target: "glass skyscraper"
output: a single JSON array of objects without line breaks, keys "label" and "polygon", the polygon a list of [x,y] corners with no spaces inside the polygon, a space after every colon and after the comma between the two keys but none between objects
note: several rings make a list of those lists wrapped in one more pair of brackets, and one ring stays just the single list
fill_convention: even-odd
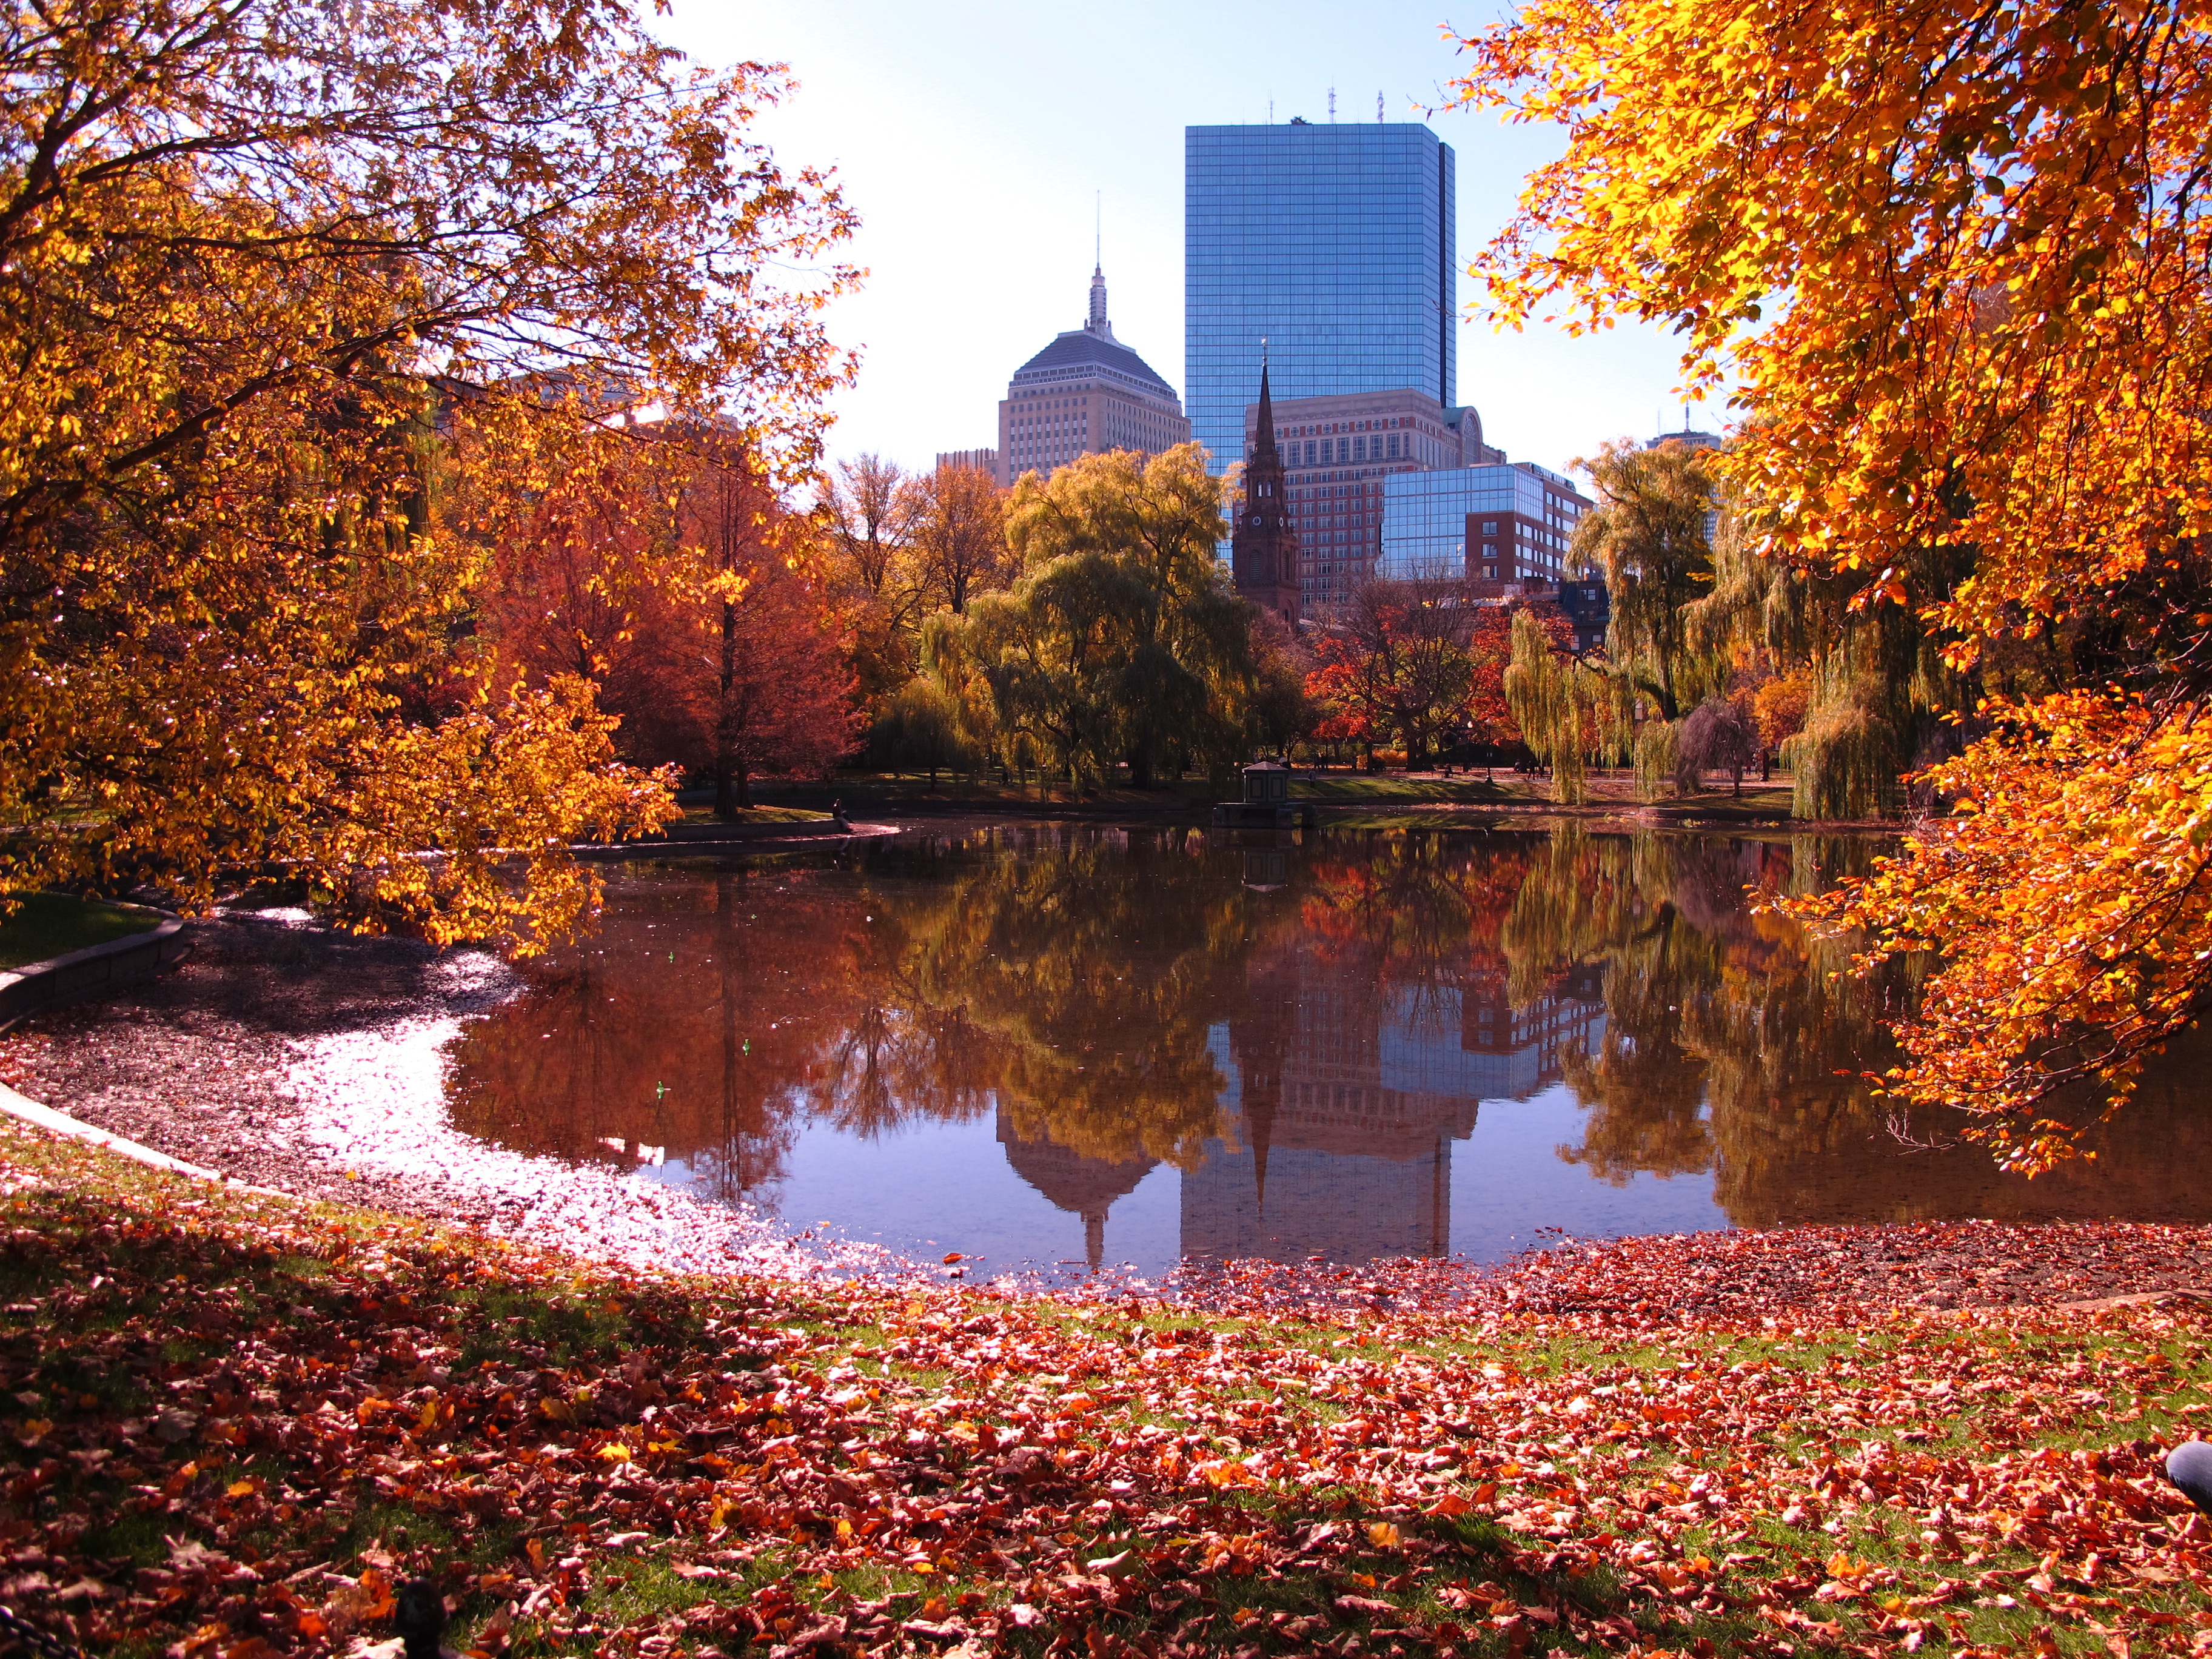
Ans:
[{"label": "glass skyscraper", "polygon": [[1455,404],[1456,269],[1453,151],[1421,124],[1292,124],[1285,125],[1194,126],[1186,129],[1186,410],[1218,472],[1242,458],[1246,406],[1255,398],[1264,337],[1277,400],[1412,388],[1451,410]]}]

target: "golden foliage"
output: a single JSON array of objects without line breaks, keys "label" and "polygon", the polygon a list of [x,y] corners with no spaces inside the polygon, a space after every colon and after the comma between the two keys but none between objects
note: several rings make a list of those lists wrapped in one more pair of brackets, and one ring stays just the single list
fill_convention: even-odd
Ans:
[{"label": "golden foliage", "polygon": [[[2188,1021],[2209,906],[2196,855],[2211,607],[2202,545],[2212,525],[2211,241],[2199,199],[2212,137],[2212,67],[2202,14],[2179,5],[1978,7],[1943,0],[1805,9],[1719,0],[1537,0],[1468,43],[1476,62],[1462,98],[1566,128],[1567,152],[1531,179],[1518,218],[1485,257],[1492,306],[1510,323],[1562,301],[1580,328],[1630,314],[1681,330],[1689,383],[1729,390],[1747,418],[1714,467],[1755,530],[1747,550],[1819,600],[1828,636],[1810,652],[1811,712],[1790,745],[1802,811],[1858,813],[1899,799],[1898,773],[1981,739],[1926,775],[1925,790],[1962,805],[1826,916],[1871,928],[1880,953],[1928,945],[1943,955],[1891,1088],[1978,1111],[2008,1159],[2033,1169],[2068,1150],[2037,1103],[2077,1077],[2125,1097],[2142,1053]],[[1919,710],[1970,716],[1947,732]]]},{"label": "golden foliage", "polygon": [[[277,860],[369,903],[357,921],[403,913],[441,938],[456,926],[531,940],[586,903],[591,883],[553,849],[578,836],[650,830],[667,811],[655,781],[613,764],[606,723],[580,686],[520,692],[469,643],[492,544],[477,528],[529,501],[553,471],[625,441],[621,413],[643,400],[716,413],[787,471],[812,465],[822,389],[844,370],[815,319],[849,271],[773,283],[770,270],[811,266],[850,225],[834,188],[811,173],[787,178],[745,129],[785,82],[760,64],[701,74],[652,39],[626,7],[535,0],[279,7],[198,0],[72,0],[19,12],[0,47],[0,886],[159,879],[186,902],[207,902],[221,868]],[[493,844],[527,850],[514,886],[485,860]]]}]

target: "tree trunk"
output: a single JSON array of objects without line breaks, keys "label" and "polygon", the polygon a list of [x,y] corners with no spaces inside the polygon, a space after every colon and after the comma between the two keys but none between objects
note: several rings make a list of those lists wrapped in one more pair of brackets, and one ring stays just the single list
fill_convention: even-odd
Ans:
[{"label": "tree trunk", "polygon": [[[734,817],[737,811],[750,807],[744,775],[736,767],[729,725],[735,676],[736,607],[726,600],[721,607],[721,641],[715,734],[717,783],[716,817],[726,822]],[[733,804],[731,794],[734,770],[737,798]]]}]

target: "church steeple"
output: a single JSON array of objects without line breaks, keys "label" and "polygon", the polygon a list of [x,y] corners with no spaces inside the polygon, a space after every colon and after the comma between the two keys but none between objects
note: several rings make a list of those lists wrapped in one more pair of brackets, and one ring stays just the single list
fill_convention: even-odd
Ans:
[{"label": "church steeple", "polygon": [[1237,512],[1232,537],[1232,575],[1237,592],[1261,608],[1274,611],[1294,630],[1300,615],[1300,552],[1297,532],[1289,510],[1285,471],[1274,434],[1268,370],[1263,345],[1263,362],[1254,441],[1243,471],[1243,499]]},{"label": "church steeple", "polygon": [[1263,349],[1262,371],[1259,398],[1254,463],[1279,468],[1280,462],[1273,422],[1268,368]]}]

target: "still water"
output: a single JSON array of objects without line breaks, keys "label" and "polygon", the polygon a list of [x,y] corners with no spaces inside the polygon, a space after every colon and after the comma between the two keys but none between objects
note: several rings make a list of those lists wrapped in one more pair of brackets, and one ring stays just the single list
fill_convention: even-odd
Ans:
[{"label": "still water", "polygon": [[636,1168],[677,1187],[911,1255],[983,1257],[982,1273],[1125,1264],[1156,1276],[1185,1258],[1346,1261],[1415,1254],[1498,1260],[1559,1229],[1579,1236],[1922,1218],[2212,1219],[2199,1171],[2212,1150],[2193,1041],[2097,1140],[2098,1160],[2033,1181],[2002,1175],[1947,1121],[1894,1122],[1854,1074],[1888,1062],[1883,1024],[1911,995],[1905,975],[1873,984],[1837,977],[1836,961],[1746,896],[1821,884],[1868,854],[1864,842],[1554,831],[1336,832],[1256,846],[1193,830],[1042,827],[865,842],[810,868],[641,863],[611,871],[604,921],[583,945],[532,968],[523,994],[468,1024],[453,1052],[448,1103],[457,1127],[508,1148]]}]

